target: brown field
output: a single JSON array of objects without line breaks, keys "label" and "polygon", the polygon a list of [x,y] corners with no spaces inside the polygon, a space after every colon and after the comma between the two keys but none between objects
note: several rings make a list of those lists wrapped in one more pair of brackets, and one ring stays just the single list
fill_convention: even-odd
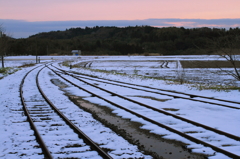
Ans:
[{"label": "brown field", "polygon": [[[183,60],[185,61],[180,61],[183,68],[233,68],[233,67],[230,62],[226,61],[194,61],[196,60],[192,61],[187,61]],[[240,68],[240,61],[236,61],[238,62],[236,63],[238,68]]]}]

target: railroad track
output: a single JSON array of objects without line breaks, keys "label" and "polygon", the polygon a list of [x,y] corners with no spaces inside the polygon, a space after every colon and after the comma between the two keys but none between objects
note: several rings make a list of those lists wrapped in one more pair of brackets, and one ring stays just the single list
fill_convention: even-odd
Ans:
[{"label": "railroad track", "polygon": [[[200,102],[217,105],[231,108],[236,109],[240,109],[240,102],[233,101],[221,99],[210,97],[193,94],[181,92],[170,90],[156,88],[148,86],[141,85],[124,82],[114,80],[106,79],[98,77],[94,77],[94,78],[88,75],[80,73],[68,72],[70,74],[77,76],[79,76],[79,78],[82,78],[95,81],[118,86],[129,88],[137,90],[144,91],[152,93],[156,93],[156,94],[169,96],[175,98],[187,99],[188,100]],[[65,70],[62,70],[58,68],[59,70],[63,71]]]},{"label": "railroad track", "polygon": [[163,61],[160,66],[160,68],[169,68],[168,65],[169,62],[167,61]]},{"label": "railroad track", "polygon": [[24,111],[27,116],[30,123],[31,127],[34,131],[34,133],[45,158],[79,158],[79,156],[91,157],[96,158],[113,158],[108,154],[94,142],[75,125],[48,99],[42,90],[39,84],[38,78],[40,71],[45,67],[41,66],[43,67],[38,67],[28,72],[24,77],[21,83],[20,88],[20,96]]},{"label": "railroad track", "polygon": [[[202,102],[226,107],[229,109],[240,109],[237,106],[239,103],[233,101],[229,101],[218,99],[212,99],[218,102],[212,102],[201,100],[196,100],[193,98],[200,97],[198,98],[208,99],[208,97],[198,96],[184,93],[165,90],[169,94],[159,92],[159,90],[154,88],[126,83],[110,80],[106,80],[102,78],[91,77],[84,75],[75,74],[56,68],[49,68],[54,72],[60,77],[66,81],[79,88],[87,92],[93,96],[101,99],[115,106],[128,112],[153,124],[166,129],[196,143],[209,147],[219,153],[221,153],[232,158],[240,158],[239,154],[236,154],[231,151],[231,148],[235,148],[240,146],[239,141],[240,137],[208,126],[168,112],[154,107],[150,105],[143,103],[122,95],[120,95],[102,87],[98,86],[97,87],[98,83],[102,83],[109,84],[113,86],[124,87],[142,91],[164,95],[171,96],[175,98],[181,98],[185,100],[192,100],[196,102]],[[129,106],[127,107],[118,103],[122,100],[125,104]],[[186,129],[184,128],[179,128],[179,125],[185,125]],[[235,106],[231,106],[227,105],[226,103],[235,104]],[[165,123],[166,118],[172,122],[168,123]],[[218,103],[219,101],[220,101],[226,104]],[[77,84],[76,79],[80,82]],[[222,140],[224,144],[220,144]],[[102,92],[100,93],[93,93],[95,92]],[[83,87],[87,85],[87,88]],[[97,88],[100,91],[96,91]],[[214,135],[214,138],[210,137]],[[217,144],[216,141],[220,141]],[[227,143],[223,141],[229,141]],[[118,102],[116,102],[116,97],[117,99]],[[70,81],[75,81],[74,83]],[[163,118],[164,120],[160,119]]]}]

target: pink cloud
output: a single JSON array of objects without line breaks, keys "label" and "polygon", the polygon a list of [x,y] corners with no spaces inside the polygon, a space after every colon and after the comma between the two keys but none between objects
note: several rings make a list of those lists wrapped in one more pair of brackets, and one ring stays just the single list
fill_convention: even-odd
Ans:
[{"label": "pink cloud", "polygon": [[0,19],[21,19],[31,21],[46,21],[73,20],[132,20],[137,19],[160,18],[190,18],[208,19],[231,18],[240,18],[240,9],[239,11],[240,1],[238,0],[227,0],[229,1],[221,0],[203,0],[199,1],[195,0],[170,0],[166,1],[154,0],[67,0],[69,1],[61,0],[43,0],[39,1],[25,0],[10,0],[0,4],[1,7],[0,12]]},{"label": "pink cloud", "polygon": [[163,22],[166,24],[177,27],[187,26],[191,27],[195,27],[196,25],[196,23],[194,22]]}]

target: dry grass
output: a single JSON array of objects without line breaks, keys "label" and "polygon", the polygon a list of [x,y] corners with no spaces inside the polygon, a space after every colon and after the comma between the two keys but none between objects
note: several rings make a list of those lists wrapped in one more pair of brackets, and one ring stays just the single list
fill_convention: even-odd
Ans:
[{"label": "dry grass", "polygon": [[6,67],[4,68],[0,68],[0,75],[1,73],[0,79],[2,79],[6,76],[14,73],[19,70],[18,68]]},{"label": "dry grass", "polygon": [[22,68],[27,67],[35,66],[35,63],[27,63],[21,66],[18,66],[18,68]]},{"label": "dry grass", "polygon": [[164,102],[168,100],[171,100],[169,99],[161,99],[149,96],[134,96],[132,97],[137,97],[149,99],[159,101]]},{"label": "dry grass", "polygon": [[162,56],[162,54],[160,53],[129,53],[128,56]]},{"label": "dry grass", "polygon": [[161,108],[167,111],[179,111],[179,109],[171,108]]}]

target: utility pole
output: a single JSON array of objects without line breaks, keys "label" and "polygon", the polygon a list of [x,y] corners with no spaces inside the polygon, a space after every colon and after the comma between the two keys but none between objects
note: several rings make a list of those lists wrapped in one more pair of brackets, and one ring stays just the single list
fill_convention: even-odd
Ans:
[{"label": "utility pole", "polygon": [[36,65],[38,63],[38,59],[37,48],[37,41],[36,43]]},{"label": "utility pole", "polygon": [[[3,44],[4,42],[3,42],[3,32],[0,30],[0,53],[1,53],[1,62],[2,62],[2,68],[4,68],[4,53],[3,52],[4,52],[4,47],[5,47],[4,44]],[[0,28],[1,29],[1,28]]]}]

